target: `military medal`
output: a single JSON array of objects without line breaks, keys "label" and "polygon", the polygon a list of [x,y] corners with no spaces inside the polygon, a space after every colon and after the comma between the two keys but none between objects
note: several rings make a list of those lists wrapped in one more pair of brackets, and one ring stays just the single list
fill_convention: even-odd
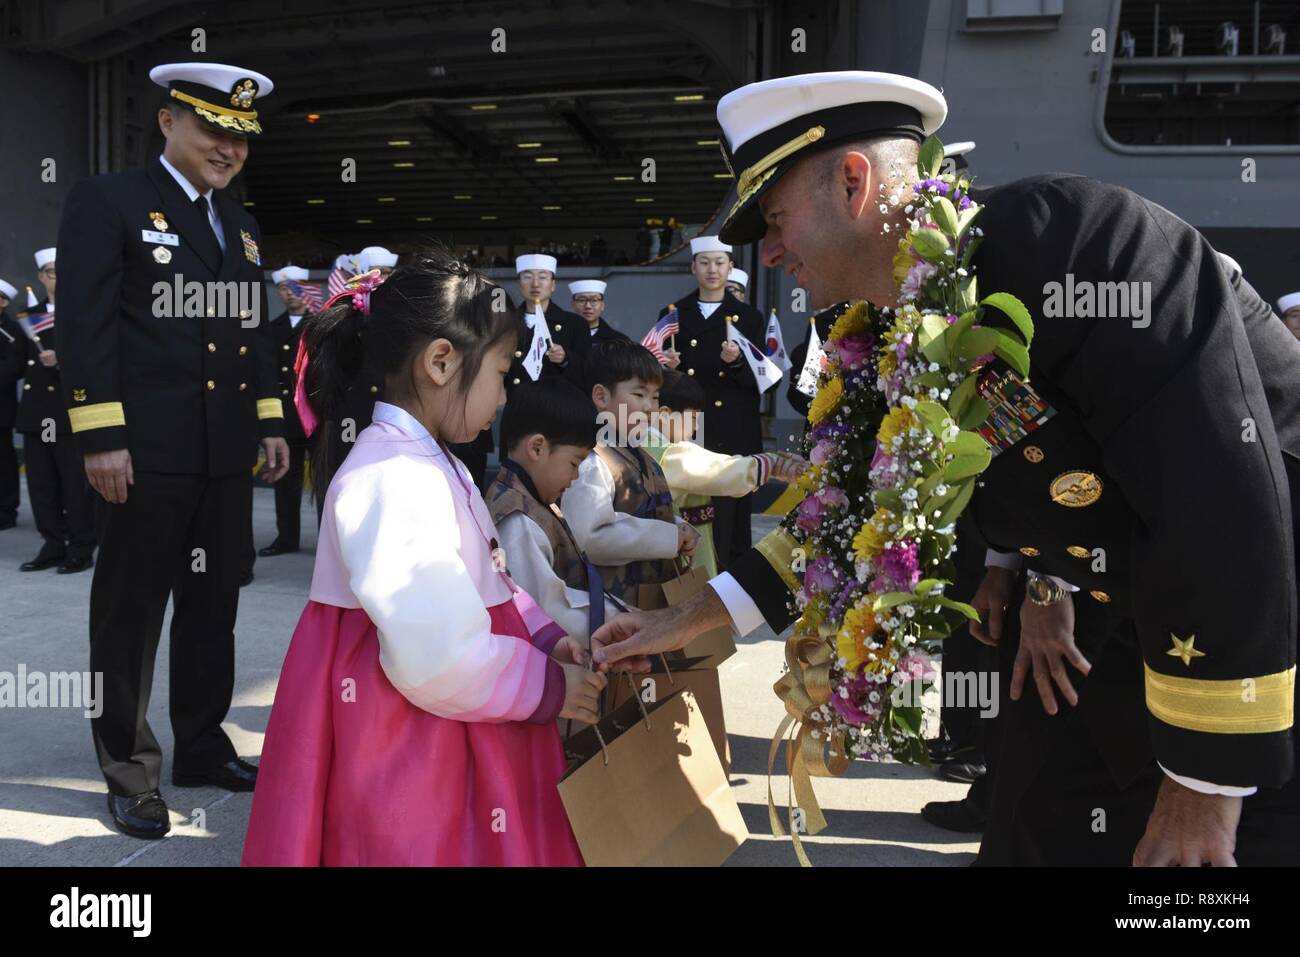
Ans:
[{"label": "military medal", "polygon": [[1053,480],[1050,487],[1050,495],[1054,502],[1065,507],[1078,508],[1092,505],[1101,497],[1104,485],[1097,475],[1089,471],[1076,470],[1063,473]]},{"label": "military medal", "polygon": [[[978,393],[988,402],[990,410],[986,420],[977,430],[995,456],[1013,446],[1045,424],[1056,414],[1056,410],[1043,400],[1024,379],[1012,372],[991,370],[983,374],[977,384]],[[1036,446],[1029,446],[1023,451],[1027,460],[1034,463],[1042,461],[1043,451]]]},{"label": "military medal", "polygon": [[240,234],[246,259],[256,265],[261,265],[260,255],[257,243],[253,238],[251,234],[244,230],[240,230]]},{"label": "military medal", "polygon": [[155,229],[160,232],[166,232],[168,228],[167,221],[162,213],[154,211],[149,213],[149,216]]},{"label": "military medal", "polygon": [[164,246],[157,246],[152,251],[153,257],[157,263],[166,265],[171,261],[172,255],[171,251]]}]

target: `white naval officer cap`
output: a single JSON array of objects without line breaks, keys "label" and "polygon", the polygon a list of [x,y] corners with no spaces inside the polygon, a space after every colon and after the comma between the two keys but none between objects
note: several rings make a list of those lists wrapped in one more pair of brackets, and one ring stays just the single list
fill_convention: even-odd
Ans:
[{"label": "white naval officer cap", "polygon": [[570,294],[575,296],[579,294],[588,293],[595,293],[603,296],[607,287],[607,283],[599,280],[577,280],[568,284]]},{"label": "white naval officer cap", "polygon": [[18,296],[18,289],[4,280],[0,280],[0,294],[12,301]]},{"label": "white naval officer cap", "polygon": [[840,71],[797,75],[751,83],[727,94],[718,101],[717,118],[722,130],[721,142],[726,161],[737,177],[737,198],[720,231],[721,239],[738,245],[759,240],[767,230],[758,205],[759,199],[796,161],[832,145],[861,138],[886,135],[907,136],[920,141],[940,128],[947,114],[947,104],[940,90],[914,77],[870,71]]},{"label": "white naval officer cap", "polygon": [[1289,310],[1300,306],[1300,291],[1296,291],[1282,296],[1278,301],[1279,313],[1283,315]]},{"label": "white naval officer cap", "polygon": [[749,278],[747,272],[737,268],[733,268],[728,275],[726,281],[735,283],[747,289]]},{"label": "white naval officer cap", "polygon": [[516,273],[520,274],[527,270],[545,270],[555,274],[557,270],[557,259],[553,256],[542,254],[527,254],[516,257]]},{"label": "white naval officer cap", "polygon": [[291,265],[288,265],[272,273],[272,280],[274,284],[278,285],[288,280],[292,280],[296,282],[303,282],[309,279],[309,271],[303,268]]},{"label": "white naval officer cap", "polygon": [[241,135],[262,133],[254,105],[254,100],[273,91],[273,82],[263,74],[242,67],[218,63],[186,62],[157,65],[150,70],[149,77],[156,84],[168,90],[170,97],[192,109],[200,117],[218,128]]},{"label": "white naval officer cap", "polygon": [[692,257],[700,253],[715,252],[725,252],[729,254],[732,252],[732,246],[721,241],[717,235],[701,236],[691,239],[690,244]]},{"label": "white naval officer cap", "polygon": [[48,247],[35,252],[34,257],[38,270],[42,269],[48,264],[56,261],[57,247]]},{"label": "white naval officer cap", "polygon": [[976,146],[975,141],[961,141],[945,145],[943,156],[947,159],[951,158],[954,162],[954,167],[958,170],[966,169],[969,163],[966,157]]},{"label": "white naval officer cap", "polygon": [[398,255],[385,248],[378,245],[365,248],[353,258],[359,272],[364,273],[376,268],[394,268],[397,263]]}]

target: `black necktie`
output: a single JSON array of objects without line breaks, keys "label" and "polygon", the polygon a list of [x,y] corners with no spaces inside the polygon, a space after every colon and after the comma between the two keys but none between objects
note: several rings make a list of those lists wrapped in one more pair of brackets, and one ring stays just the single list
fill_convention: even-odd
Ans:
[{"label": "black necktie", "polygon": [[211,209],[208,197],[200,194],[194,199],[194,204],[208,226],[210,232],[217,244],[219,254],[223,254],[223,238],[219,236],[211,217]]}]

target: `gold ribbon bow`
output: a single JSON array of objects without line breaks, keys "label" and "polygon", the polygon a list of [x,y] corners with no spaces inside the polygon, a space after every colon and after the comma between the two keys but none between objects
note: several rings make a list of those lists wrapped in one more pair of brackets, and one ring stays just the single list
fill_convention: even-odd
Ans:
[{"label": "gold ribbon bow", "polygon": [[[826,723],[813,713],[832,698],[831,668],[835,657],[824,637],[796,633],[786,641],[785,654],[788,671],[772,686],[788,712],[771,741],[768,763],[768,800],[769,820],[774,837],[786,836],[772,797],[771,779],[781,741],[786,737],[786,765],[788,777],[787,816],[795,852],[803,866],[812,866],[800,841],[799,830],[794,821],[794,805],[803,810],[808,835],[815,835],[825,828],[826,822],[812,787],[811,777],[840,776],[847,770],[850,761],[844,732],[830,732]],[[830,745],[829,762],[825,751]]]}]

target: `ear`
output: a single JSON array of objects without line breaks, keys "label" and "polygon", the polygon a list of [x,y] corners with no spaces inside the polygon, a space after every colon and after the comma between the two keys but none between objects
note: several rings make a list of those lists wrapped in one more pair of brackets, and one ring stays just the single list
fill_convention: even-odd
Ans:
[{"label": "ear", "polygon": [[591,396],[593,403],[599,410],[603,411],[607,409],[611,398],[609,390],[602,384],[597,384],[593,386]]},{"label": "ear", "polygon": [[525,452],[528,459],[533,462],[539,462],[546,452],[548,447],[548,443],[544,436],[538,432],[527,437],[524,444]]},{"label": "ear", "polygon": [[429,343],[422,352],[420,359],[420,368],[437,386],[446,386],[451,380],[461,366],[461,356],[446,338],[438,338]]},{"label": "ear", "polygon": [[863,152],[851,151],[843,155],[837,173],[837,185],[847,204],[847,212],[850,218],[858,219],[869,212],[872,207],[872,190],[875,184],[875,171],[869,158]]},{"label": "ear", "polygon": [[157,117],[160,131],[165,138],[170,138],[175,122],[175,118],[171,109],[160,106]]}]

